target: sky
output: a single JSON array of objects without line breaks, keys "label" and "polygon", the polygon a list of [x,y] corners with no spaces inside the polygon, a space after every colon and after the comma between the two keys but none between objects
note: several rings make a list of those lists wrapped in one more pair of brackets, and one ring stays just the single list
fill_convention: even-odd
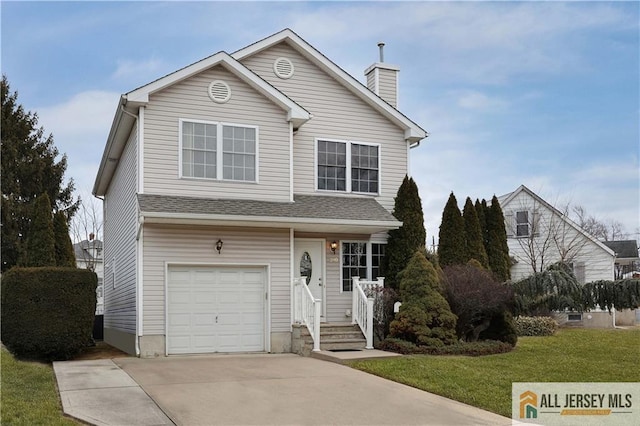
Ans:
[{"label": "sky", "polygon": [[444,204],[453,190],[461,209],[467,196],[475,200],[509,193],[523,184],[557,207],[569,203],[583,206],[591,216],[621,222],[631,238],[640,238],[640,42],[640,2],[129,2],[1,2],[1,68],[25,109],[38,113],[40,125],[53,134],[56,147],[68,157],[67,177],[74,180],[79,195],[89,197],[120,95],[221,50],[230,53],[287,27],[291,29],[362,83],[365,69],[378,59],[378,41],[385,41],[385,62],[400,66],[399,109],[429,132],[429,137],[411,152],[411,172],[418,185],[424,210],[428,244],[437,237]]}]

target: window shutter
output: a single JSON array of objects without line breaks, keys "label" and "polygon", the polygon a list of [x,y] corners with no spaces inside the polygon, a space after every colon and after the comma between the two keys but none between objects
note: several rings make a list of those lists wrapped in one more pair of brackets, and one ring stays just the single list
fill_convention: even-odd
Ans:
[{"label": "window shutter", "polygon": [[535,237],[541,236],[540,235],[540,220],[541,220],[539,212],[535,211],[532,211],[529,216],[531,219],[530,228],[530,232],[533,232]]},{"label": "window shutter", "polygon": [[515,233],[516,226],[516,222],[515,215],[513,211],[510,211],[505,213],[505,225],[507,236],[508,237],[514,237]]}]

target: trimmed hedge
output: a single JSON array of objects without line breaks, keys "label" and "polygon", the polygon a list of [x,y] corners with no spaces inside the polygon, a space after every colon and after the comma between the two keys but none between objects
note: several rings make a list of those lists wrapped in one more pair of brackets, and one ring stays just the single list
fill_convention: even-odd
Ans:
[{"label": "trimmed hedge", "polygon": [[436,347],[422,346],[418,346],[410,342],[395,338],[387,338],[380,344],[379,349],[402,354],[453,355],[479,356],[497,354],[509,352],[514,348],[509,343],[493,340],[488,340],[472,342],[458,342],[451,345]]},{"label": "trimmed hedge", "polygon": [[43,267],[41,268],[13,268],[2,275],[1,290],[1,330],[3,343],[15,356],[48,361],[69,359],[76,355],[91,342],[92,331],[95,312],[97,277],[95,273],[88,270],[73,268]]},{"label": "trimmed hedge", "polygon": [[550,336],[555,334],[558,328],[558,324],[552,317],[533,317],[521,316],[515,319],[515,326],[518,336]]}]

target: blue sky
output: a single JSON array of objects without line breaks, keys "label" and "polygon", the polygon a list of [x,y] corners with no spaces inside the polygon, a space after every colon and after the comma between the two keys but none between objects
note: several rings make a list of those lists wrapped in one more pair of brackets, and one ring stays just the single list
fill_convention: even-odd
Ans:
[{"label": "blue sky", "polygon": [[465,197],[485,198],[510,192],[523,183],[553,204],[580,203],[592,216],[620,221],[633,238],[640,237],[640,171],[639,2],[308,2],[1,2],[2,43],[1,67],[26,110],[37,111],[45,131],[54,135],[56,146],[68,155],[67,177],[73,178],[80,193],[90,193],[119,95],[218,51],[232,52],[288,26],[357,79],[364,81],[363,70],[377,59],[377,41],[385,41],[385,61],[400,66],[400,110],[430,132],[430,137],[412,152],[412,173],[420,188],[429,243],[438,232],[442,210],[450,191],[454,191],[462,208]]}]

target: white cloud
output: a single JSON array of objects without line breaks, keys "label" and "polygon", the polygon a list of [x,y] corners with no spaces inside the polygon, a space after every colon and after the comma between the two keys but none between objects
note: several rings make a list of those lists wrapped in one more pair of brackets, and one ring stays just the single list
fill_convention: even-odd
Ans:
[{"label": "white cloud", "polygon": [[38,108],[39,124],[43,126],[46,133],[53,133],[55,145],[61,154],[66,154],[68,167],[64,177],[75,179],[76,189],[90,191],[94,181],[119,98],[119,94],[113,92],[99,91],[87,91],[75,95],[61,104]]},{"label": "white cloud", "polygon": [[490,97],[483,93],[476,91],[468,91],[462,94],[458,100],[458,105],[463,108],[479,111],[483,111],[501,109],[507,106],[508,104],[505,100],[495,97]]},{"label": "white cloud", "polygon": [[161,76],[159,74],[162,69],[166,68],[166,64],[162,61],[155,58],[149,58],[149,59],[137,61],[121,59],[117,61],[117,67],[112,75],[112,79],[119,80],[124,79],[126,80],[134,77],[136,81],[151,81]]}]

